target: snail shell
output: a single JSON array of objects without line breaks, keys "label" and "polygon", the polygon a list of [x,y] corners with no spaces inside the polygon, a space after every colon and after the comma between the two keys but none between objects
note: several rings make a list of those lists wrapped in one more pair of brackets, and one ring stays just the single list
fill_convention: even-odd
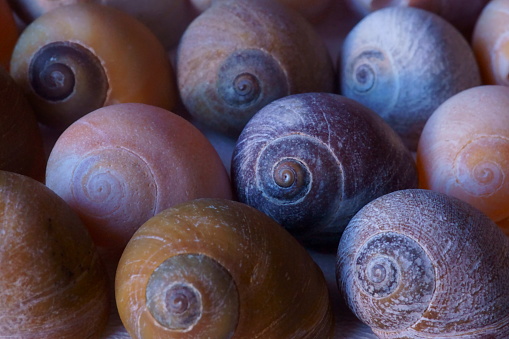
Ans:
[{"label": "snail shell", "polygon": [[470,38],[472,31],[479,16],[484,7],[490,0],[469,0],[467,5],[464,0],[449,0],[445,1],[439,0],[347,0],[348,4],[358,15],[365,16],[377,10],[388,7],[397,6],[403,6],[419,8],[432,12],[440,16],[449,22],[454,26],[468,38]]},{"label": "snail shell", "polygon": [[19,36],[19,32],[11,9],[7,0],[0,0],[0,67],[4,67],[8,71],[10,62],[13,49]]},{"label": "snail shell", "polygon": [[481,72],[484,84],[501,85],[509,85],[509,9],[509,3],[505,1],[492,0],[483,10],[476,24],[472,39],[472,47],[475,53]]},{"label": "snail shell", "polygon": [[261,108],[275,99],[294,93],[317,91],[332,92],[334,84],[334,73],[330,56],[324,43],[310,24],[303,18],[274,1],[227,0],[219,1],[192,22],[182,37],[177,54],[177,70],[178,84],[183,103],[193,118],[217,131],[237,136],[250,118]]},{"label": "snail shell", "polygon": [[342,52],[340,77],[341,93],[367,106],[384,118],[397,132],[410,150],[415,151],[421,131],[426,121],[435,109],[446,99],[464,89],[480,85],[480,77],[476,60],[470,47],[462,35],[446,21],[433,13],[412,7],[392,7],[379,10],[365,17],[346,36]]},{"label": "snail shell", "polygon": [[59,7],[38,18],[23,31],[16,45],[11,63],[11,74],[27,93],[41,122],[57,129],[63,129],[82,116],[98,108],[116,103],[131,102],[139,102],[170,109],[176,104],[177,92],[172,67],[164,49],[155,36],[143,25],[131,16],[113,8],[90,3],[83,3]]},{"label": "snail shell", "polygon": [[452,97],[442,104],[431,116],[423,131],[417,153],[417,162],[421,187],[445,193],[465,201],[484,212],[495,222],[509,221],[509,87],[497,85],[487,85],[468,89]]},{"label": "snail shell", "polygon": [[[318,21],[324,14],[331,4],[331,0],[272,0],[274,1],[278,1],[288,7],[298,12],[313,23]],[[222,1],[220,0],[189,0],[192,4],[199,12],[203,12],[207,9],[215,2]]]},{"label": "snail shell", "polygon": [[199,199],[184,203],[161,212],[146,222],[135,234],[124,251],[117,270],[115,285],[117,305],[121,319],[132,338],[331,338],[334,326],[327,286],[322,272],[304,248],[287,232],[274,221],[259,211],[239,202],[220,199]]},{"label": "snail shell", "polygon": [[184,31],[195,15],[193,12],[191,4],[186,0],[171,0],[167,1],[153,0],[136,1],[114,0],[9,0],[16,12],[25,22],[29,23],[44,14],[56,8],[66,5],[87,2],[92,3],[96,3],[116,8],[125,12],[133,16],[149,28],[158,38],[167,50],[168,49],[175,47]]},{"label": "snail shell", "polygon": [[43,140],[36,119],[35,115],[29,103],[21,89],[14,81],[7,71],[0,66],[0,170],[10,171],[29,176],[42,182],[44,180],[46,157],[43,145]]},{"label": "snail shell", "polygon": [[55,143],[48,160],[45,182],[76,211],[85,222],[97,245],[108,248],[123,248],[138,227],[155,214],[177,203],[196,198],[205,197],[232,198],[228,174],[216,151],[203,134],[182,117],[161,108],[143,104],[127,103],[103,107],[81,118],[64,131]]},{"label": "snail shell", "polygon": [[351,221],[345,230],[338,247],[336,271],[338,284],[350,307],[359,318],[370,326],[379,338],[507,338],[509,334],[509,241],[495,224],[481,212],[465,202],[438,192],[417,189],[394,192],[379,198],[366,205]]},{"label": "snail shell", "polygon": [[83,224],[75,213],[53,192],[41,183],[23,175],[0,170],[0,209],[1,221],[0,262],[2,269],[0,279],[0,296],[2,300],[0,308],[0,332],[3,338],[80,339],[99,338],[107,322],[109,311],[109,297],[106,274],[92,241]]},{"label": "snail shell", "polygon": [[350,219],[364,204],[381,195],[400,189],[417,187],[417,173],[413,157],[392,129],[376,114],[361,104],[340,95],[328,93],[307,93],[288,96],[277,100],[260,110],[248,123],[238,139],[233,152],[231,169],[234,191],[239,200],[260,210],[270,216],[296,236],[309,242],[316,240],[320,243],[333,241],[335,247],[340,234]]}]

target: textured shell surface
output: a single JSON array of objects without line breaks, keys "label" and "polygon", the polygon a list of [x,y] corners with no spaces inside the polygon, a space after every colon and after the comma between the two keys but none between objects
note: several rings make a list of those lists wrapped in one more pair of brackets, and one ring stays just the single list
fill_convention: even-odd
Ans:
[{"label": "textured shell surface", "polygon": [[386,120],[396,131],[411,150],[415,151],[421,131],[426,121],[439,104],[460,91],[480,84],[480,76],[475,57],[467,41],[453,26],[435,14],[421,9],[409,7],[389,7],[374,12],[362,19],[346,36],[342,52],[339,76],[341,94],[356,100],[372,109]]},{"label": "textured shell surface", "polygon": [[336,272],[338,284],[351,308],[360,319],[368,324],[380,338],[433,338],[437,337],[480,338],[506,338],[509,334],[509,269],[509,241],[495,224],[481,212],[461,200],[430,190],[412,189],[390,193],[369,203],[355,216],[345,230],[338,249]]},{"label": "textured shell surface", "polygon": [[[161,212],[146,222],[135,234],[125,249],[119,264],[116,277],[116,300],[122,321],[133,338],[163,337],[168,338],[196,338],[200,337],[225,338],[331,338],[333,328],[329,297],[323,274],[304,248],[287,232],[273,220],[254,208],[232,200],[210,199],[198,199],[181,204]],[[172,292],[149,291],[163,275],[166,265],[173,262],[180,262],[165,273],[168,278],[161,286],[173,286],[176,281],[187,288],[186,294],[179,294],[186,311],[199,307],[190,314],[190,325],[180,330],[155,322],[153,307],[147,301],[152,293],[165,293],[171,299]],[[220,281],[210,277],[209,272],[216,272],[219,267],[222,272]],[[167,302],[165,314],[172,313]],[[199,261],[199,269],[190,261]]]},{"label": "textured shell surface", "polygon": [[485,85],[469,89],[455,95],[439,106],[430,118],[423,131],[417,153],[417,162],[419,174],[420,186],[454,196],[467,202],[481,210],[497,223],[505,223],[509,216],[509,88],[501,85]]},{"label": "textured shell surface", "polygon": [[0,263],[2,267],[0,279],[0,296],[2,300],[0,307],[0,336],[4,338],[84,339],[99,338],[108,320],[109,308],[109,295],[107,285],[107,276],[89,234],[79,218],[62,199],[40,182],[28,177],[10,172],[0,171]]},{"label": "textured shell surface", "polygon": [[155,214],[177,203],[190,199],[204,197],[231,198],[230,182],[226,170],[214,148],[201,132],[185,119],[171,112],[158,107],[141,104],[118,104],[105,107],[88,114],[71,125],[58,139],[49,157],[46,174],[47,185],[63,198],[86,222],[96,242],[102,246],[124,246],[137,228]]},{"label": "textured shell surface", "polygon": [[181,39],[177,53],[177,75],[179,91],[186,108],[195,119],[218,131],[237,136],[250,118],[260,109],[271,101],[289,94],[314,91],[332,92],[334,88],[334,72],[331,58],[325,45],[308,21],[274,1],[227,1],[218,1],[191,23]]},{"label": "textured shell surface", "polygon": [[397,135],[379,116],[359,103],[340,95],[328,93],[307,93],[293,95],[277,100],[260,110],[248,123],[237,141],[232,158],[232,181],[235,193],[239,200],[257,208],[272,217],[298,237],[310,239],[315,236],[335,242],[352,216],[365,204],[376,197],[397,189],[417,187],[417,178],[414,160]]}]

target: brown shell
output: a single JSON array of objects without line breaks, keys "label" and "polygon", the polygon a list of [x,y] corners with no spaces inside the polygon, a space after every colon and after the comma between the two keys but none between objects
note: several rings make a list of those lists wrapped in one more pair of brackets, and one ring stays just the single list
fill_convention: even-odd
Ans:
[{"label": "brown shell", "polygon": [[[274,221],[255,209],[236,201],[215,199],[198,199],[170,208],[153,217],[140,228],[130,241],[121,258],[116,275],[116,296],[118,311],[123,322],[132,338],[332,338],[333,320],[327,287],[323,274],[307,252],[293,237]],[[189,305],[177,308],[183,312],[201,303],[198,313],[192,313],[193,325],[180,330],[170,330],[156,321],[147,302],[149,287],[166,265],[176,259],[180,264],[165,273],[174,277],[162,284],[159,294],[164,293],[164,288],[179,283],[195,293],[182,293],[179,305]],[[184,262],[199,256],[207,265],[201,265],[199,270]],[[172,295],[167,293],[166,316],[176,304],[171,304]],[[210,272],[223,271],[220,281],[210,280]],[[232,307],[229,311],[225,305],[227,299]]]},{"label": "brown shell", "polygon": [[227,0],[217,2],[192,22],[182,37],[177,53],[177,70],[178,84],[183,103],[193,118],[218,131],[237,136],[250,118],[261,108],[272,101],[289,94],[315,91],[330,92],[334,91],[334,72],[331,59],[324,43],[310,24],[302,17],[274,1]]},{"label": "brown shell", "polygon": [[71,339],[84,339],[99,338],[108,320],[109,302],[106,272],[100,261],[95,247],[82,222],[66,203],[44,185],[28,177],[0,170],[0,206],[1,224],[0,263],[2,268],[0,279],[0,294],[2,301],[0,308],[0,332],[2,336],[10,338]]},{"label": "brown shell", "polygon": [[27,94],[40,121],[54,128],[63,129],[82,116],[98,108],[117,103],[138,102],[171,109],[175,106],[177,98],[177,90],[172,68],[165,50],[153,33],[132,16],[113,8],[91,3],[81,3],[57,8],[34,20],[22,33],[16,45],[11,63],[11,75]]},{"label": "brown shell", "polygon": [[341,95],[326,93],[307,93],[288,96],[277,100],[260,110],[248,123],[237,141],[232,158],[232,181],[235,193],[239,200],[260,210],[272,217],[296,236],[306,241],[331,242],[336,246],[339,236],[350,219],[360,208],[373,199],[394,190],[417,187],[417,173],[413,157],[393,130],[374,112],[362,105]]},{"label": "brown shell", "polygon": [[346,228],[338,248],[336,271],[337,282],[350,307],[360,319],[369,325],[379,338],[432,338],[436,337],[480,339],[485,338],[507,338],[509,334],[509,240],[491,220],[477,209],[458,199],[434,191],[417,189],[397,191],[378,198],[367,205],[355,216]]},{"label": "brown shell", "polygon": [[232,195],[228,174],[215,149],[200,131],[182,117],[161,108],[143,104],[127,103],[104,107],[86,115],[67,128],[57,140],[49,156],[46,175],[47,185],[59,195],[82,217],[98,245],[111,248],[123,248],[136,229],[153,215],[175,204],[194,198],[213,197],[229,199]]},{"label": "brown shell", "polygon": [[39,181],[43,182],[44,178],[46,159],[42,136],[38,126],[34,112],[20,87],[16,84],[7,71],[0,67],[0,170],[15,172],[29,176]]}]

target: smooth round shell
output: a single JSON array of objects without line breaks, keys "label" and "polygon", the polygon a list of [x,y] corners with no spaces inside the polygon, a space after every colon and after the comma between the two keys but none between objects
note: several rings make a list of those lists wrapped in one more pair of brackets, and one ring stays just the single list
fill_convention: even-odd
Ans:
[{"label": "smooth round shell", "polygon": [[337,241],[341,232],[353,215],[365,204],[376,197],[398,189],[417,187],[417,174],[412,156],[392,129],[375,113],[355,101],[336,94],[322,93],[308,93],[288,96],[273,102],[262,109],[250,120],[237,141],[232,158],[232,181],[235,193],[239,200],[260,210],[273,218],[295,235],[308,241],[316,237],[321,242]]},{"label": "smooth round shell", "polygon": [[484,84],[501,85],[509,85],[509,1],[493,0],[484,8],[476,24],[472,39],[472,47],[475,53],[481,72]]},{"label": "smooth round shell", "polygon": [[42,182],[44,179],[46,156],[43,146],[43,140],[36,119],[35,115],[27,99],[19,86],[16,84],[7,71],[0,67],[0,170],[10,171],[26,175]]},{"label": "smooth round shell", "polygon": [[172,109],[176,103],[177,91],[171,64],[162,45],[150,31],[136,19],[116,9],[91,3],[85,3],[59,7],[38,18],[24,30],[16,45],[11,63],[11,75],[22,87],[28,96],[40,121],[54,128],[63,129],[82,116],[98,108],[116,103],[137,102]]},{"label": "smooth round shell", "polygon": [[354,11],[362,16],[365,16],[377,10],[388,7],[398,6],[413,7],[423,9],[434,13],[440,16],[452,24],[462,33],[467,37],[470,37],[476,21],[484,7],[490,0],[468,0],[467,4],[464,0],[449,0],[445,1],[439,0],[347,0],[347,2]]},{"label": "smooth round shell", "polygon": [[180,116],[158,107],[141,104],[118,104],[105,107],[90,113],[73,124],[58,138],[48,160],[46,175],[47,185],[68,202],[85,222],[97,244],[105,247],[122,248],[138,227],[155,214],[177,203],[196,198],[205,197],[231,198],[230,182],[225,168],[214,148],[201,132]]},{"label": "smooth round shell", "polygon": [[274,1],[241,1],[219,1],[192,22],[182,37],[177,54],[177,68],[178,84],[183,103],[193,118],[217,131],[237,136],[251,117],[261,108],[272,101],[289,94],[316,91],[332,92],[334,84],[334,73],[331,60],[325,45],[311,25],[303,18]]},{"label": "smooth round shell", "polygon": [[381,338],[431,338],[438,337],[473,338],[506,338],[509,334],[509,241],[495,224],[482,213],[467,203],[444,194],[427,190],[404,190],[385,195],[369,203],[354,217],[346,228],[338,248],[336,271],[338,285],[353,312]]},{"label": "smooth round shell", "polygon": [[26,23],[30,23],[40,16],[56,8],[67,5],[86,2],[99,4],[116,8],[123,11],[136,18],[150,29],[167,49],[175,47],[184,31],[194,16],[191,4],[184,0],[170,0],[166,1],[152,0],[136,1],[114,0],[12,0],[11,3],[16,12]]},{"label": "smooth round shell", "polygon": [[415,151],[423,126],[436,107],[451,96],[463,90],[480,84],[480,77],[476,60],[470,47],[465,39],[452,25],[433,13],[412,7],[391,7],[379,10],[365,17],[346,36],[341,57],[341,63],[339,75],[341,94],[356,100],[372,109],[386,120],[402,138],[409,149]]},{"label": "smooth round shell", "polygon": [[41,183],[28,177],[0,170],[0,202],[1,228],[0,261],[2,269],[0,279],[1,312],[0,329],[1,335],[6,338],[83,339],[100,338],[107,321],[109,313],[109,295],[107,285],[107,276],[92,241],[83,224],[78,217],[63,200]]},{"label": "smooth round shell", "polygon": [[509,87],[495,85],[487,85],[466,90],[452,97],[437,108],[424,128],[417,152],[417,162],[421,187],[445,193],[465,201],[481,210],[497,223],[507,221],[509,217]]},{"label": "smooth round shell", "polygon": [[[262,338],[331,338],[333,329],[332,316],[327,288],[323,274],[304,248],[278,224],[262,213],[244,204],[230,200],[210,199],[199,199],[182,204],[166,210],[147,221],[135,234],[124,251],[118,267],[116,278],[116,297],[118,310],[123,323],[133,338]],[[194,322],[183,330],[171,330],[156,322],[146,303],[146,296],[158,271],[163,270],[166,262],[179,262],[165,272],[175,276],[160,287],[180,285],[180,305],[176,308],[191,309],[196,303],[194,296],[200,296],[201,311],[191,317]],[[210,271],[220,276],[219,280],[210,279]],[[216,315],[221,319],[209,320]],[[172,309],[170,302],[166,309]],[[234,308],[229,309],[223,302]]]}]

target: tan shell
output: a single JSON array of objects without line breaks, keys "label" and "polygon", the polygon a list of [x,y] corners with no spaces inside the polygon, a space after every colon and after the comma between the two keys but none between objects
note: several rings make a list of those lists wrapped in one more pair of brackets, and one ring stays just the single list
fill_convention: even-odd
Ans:
[{"label": "tan shell", "polygon": [[201,132],[183,118],[171,112],[158,107],[143,104],[127,103],[104,107],[86,115],[67,128],[58,139],[49,157],[46,175],[47,185],[65,200],[82,218],[98,245],[110,248],[123,248],[138,227],[155,214],[175,204],[194,198],[213,197],[229,199],[232,195],[229,179],[225,168],[214,148]]},{"label": "tan shell", "polygon": [[44,179],[46,157],[43,146],[43,141],[41,133],[38,126],[34,112],[20,87],[16,84],[7,71],[0,66],[0,170],[15,172],[29,176],[43,183]]},{"label": "tan shell", "polygon": [[71,339],[84,339],[99,338],[108,320],[109,302],[106,272],[100,261],[95,247],[82,222],[66,203],[44,185],[28,177],[0,170],[0,231],[2,235],[0,246],[0,263],[2,268],[0,279],[0,295],[2,302],[0,306],[0,334],[6,338]]},{"label": "tan shell", "polygon": [[237,136],[248,121],[257,111],[270,102],[289,94],[307,92],[332,92],[334,88],[334,72],[328,50],[320,37],[310,24],[302,17],[274,1],[227,0],[217,2],[192,22],[182,37],[177,54],[177,68],[178,84],[182,101],[193,118],[217,131]]},{"label": "tan shell", "polygon": [[[423,130],[417,153],[417,162],[421,187],[445,193],[463,200],[483,211],[496,223],[503,223],[509,221],[509,87],[497,85],[487,85],[473,88],[455,95],[445,102],[434,112]],[[509,228],[504,230],[509,233]]]},{"label": "tan shell", "polygon": [[509,1],[491,0],[482,12],[476,24],[472,39],[472,47],[476,55],[483,79],[484,84],[503,85],[509,85]]},{"label": "tan shell", "polygon": [[29,23],[44,14],[58,7],[72,4],[88,2],[109,6],[123,11],[133,16],[149,28],[159,39],[166,49],[170,49],[176,46],[185,29],[189,24],[195,15],[191,5],[188,0],[169,0],[165,1],[155,0],[132,1],[118,0],[11,0],[10,2],[16,12],[25,22]]},{"label": "tan shell", "polygon": [[[59,7],[38,18],[24,30],[16,45],[11,63],[11,74],[27,93],[39,119],[46,124],[62,130],[83,115],[101,107],[117,103],[136,102],[172,109],[177,101],[177,90],[171,64],[164,48],[154,35],[143,25],[131,16],[116,9],[92,3],[84,3]],[[56,87],[66,89],[63,95],[49,98],[45,91],[50,91]],[[50,66],[70,69],[71,76],[60,78],[64,72],[59,71],[53,72]],[[39,90],[35,82],[49,82]],[[63,81],[69,81],[69,86],[59,84]],[[40,73],[35,71],[40,66]],[[53,81],[59,85],[53,86]]]},{"label": "tan shell", "polygon": [[[274,221],[255,209],[235,201],[215,199],[199,199],[170,208],[153,217],[140,228],[130,241],[121,258],[116,275],[116,297],[118,310],[123,323],[133,338],[294,338],[332,338],[333,320],[327,288],[323,274],[307,252],[293,237]],[[180,314],[184,317],[163,325],[154,319],[167,319]],[[153,295],[161,298],[152,305]],[[169,329],[181,325],[180,329]]]},{"label": "tan shell", "polygon": [[371,202],[360,211],[346,228],[338,248],[336,272],[338,284],[350,307],[360,319],[369,325],[379,338],[467,338],[471,339],[494,338],[507,338],[509,334],[509,240],[493,222],[479,211],[461,200],[431,190],[405,190],[390,193]]}]

